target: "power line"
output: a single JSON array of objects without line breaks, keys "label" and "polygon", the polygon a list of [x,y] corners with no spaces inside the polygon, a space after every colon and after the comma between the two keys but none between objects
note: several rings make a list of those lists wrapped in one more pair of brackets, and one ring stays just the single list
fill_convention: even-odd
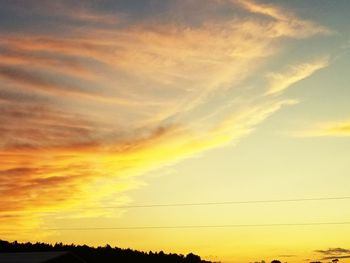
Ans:
[{"label": "power line", "polygon": [[[80,210],[103,209],[123,209],[146,208],[176,207],[199,206],[204,206],[227,205],[250,204],[278,203],[291,202],[301,202],[322,201],[349,200],[350,196],[341,196],[339,197],[330,197],[308,198],[281,199],[259,200],[235,201],[208,202],[179,203],[170,203],[160,204],[162,203],[154,204],[142,204],[130,205],[108,206],[94,206],[82,207],[75,209],[71,210]],[[26,211],[0,211],[0,215],[3,214],[8,214],[29,213],[56,213],[60,211],[49,210],[38,211],[28,210]]]},{"label": "power line", "polygon": [[350,196],[344,196],[342,197],[334,197],[312,198],[307,198],[285,199],[280,199],[262,200],[240,201],[233,201],[211,202],[207,202],[185,203],[177,203],[157,204],[153,204],[131,205],[109,206],[101,206],[97,208],[100,208],[106,209],[123,208],[140,208],[163,207],[170,207],[193,206],[200,206],[223,205],[246,204],[268,203],[272,203],[293,202],[318,201],[337,200],[343,200],[350,199]]},{"label": "power line", "polygon": [[321,222],[299,223],[286,223],[264,224],[237,224],[215,225],[180,225],[170,226],[172,225],[166,226],[137,226],[115,227],[94,227],[72,228],[50,228],[42,229],[40,230],[53,231],[78,231],[101,230],[133,230],[156,229],[181,229],[212,228],[238,228],[261,227],[268,227],[299,226],[314,226],[337,225],[350,225],[350,221],[346,221],[344,222]]}]

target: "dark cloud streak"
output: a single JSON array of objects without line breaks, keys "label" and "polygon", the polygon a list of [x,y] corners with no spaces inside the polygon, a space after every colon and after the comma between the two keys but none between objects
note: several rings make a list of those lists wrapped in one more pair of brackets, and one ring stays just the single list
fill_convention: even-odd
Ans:
[{"label": "dark cloud streak", "polygon": [[340,254],[349,253],[350,255],[350,249],[340,248],[330,248],[326,250],[315,250],[315,252],[326,255],[331,255],[338,254],[336,255]]},{"label": "dark cloud streak", "polygon": [[342,259],[349,258],[350,258],[350,249],[343,248],[337,247],[339,248],[329,248],[325,250],[315,250],[314,252],[318,253],[323,255],[322,260]]}]

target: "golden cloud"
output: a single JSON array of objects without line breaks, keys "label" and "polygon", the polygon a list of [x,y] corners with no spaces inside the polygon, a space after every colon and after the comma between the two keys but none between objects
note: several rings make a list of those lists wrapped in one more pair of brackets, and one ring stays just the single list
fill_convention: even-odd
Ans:
[{"label": "golden cloud", "polygon": [[[117,18],[87,9],[75,7],[76,18],[86,26],[61,25],[65,30],[46,32],[0,32],[0,111],[0,168],[0,195],[0,220],[29,228],[37,226],[42,213],[54,211],[61,215],[69,213],[84,203],[95,204],[107,196],[125,191],[135,185],[130,179],[147,171],[183,159],[212,148],[234,143],[251,132],[256,126],[281,107],[296,102],[273,96],[319,69],[326,66],[326,61],[301,65],[286,73],[272,75],[268,95],[262,87],[252,88],[244,82],[259,76],[259,68],[267,64],[282,48],[280,40],[288,38],[303,38],[318,34],[325,34],[327,30],[322,27],[288,14],[284,10],[247,1],[233,1],[233,6],[239,5],[249,12],[245,18],[233,15],[223,20],[213,16],[197,24],[174,23],[166,20],[155,24],[153,20],[129,24],[124,20],[121,27]],[[267,15],[269,19],[260,20],[253,15],[257,13]],[[66,17],[72,17],[74,12],[66,11]],[[1,233],[9,234],[6,228],[0,228]],[[95,24],[114,26],[102,27]],[[60,5],[63,11],[69,9]],[[177,8],[184,8],[180,3]]]},{"label": "golden cloud", "polygon": [[302,132],[297,133],[296,136],[305,137],[326,137],[330,136],[339,137],[345,137],[350,136],[350,121],[348,120],[342,120],[344,121],[327,122],[318,124],[313,128],[311,128]]}]

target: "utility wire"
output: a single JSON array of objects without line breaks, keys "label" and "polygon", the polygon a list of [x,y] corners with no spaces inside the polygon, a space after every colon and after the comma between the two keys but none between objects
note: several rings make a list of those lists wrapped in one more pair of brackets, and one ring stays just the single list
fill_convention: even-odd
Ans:
[{"label": "utility wire", "polygon": [[272,203],[293,202],[318,201],[337,200],[343,200],[350,199],[350,196],[344,196],[342,197],[334,197],[312,198],[307,198],[285,199],[280,199],[262,200],[240,201],[234,201],[212,202],[205,202],[183,203],[179,203],[157,204],[153,204],[131,205],[109,206],[102,206],[98,208],[101,208],[105,209],[122,208],[140,208],[163,207],[171,207],[194,206],[200,206],[223,205],[246,204],[268,203]]},{"label": "utility wire", "polygon": [[241,224],[207,225],[179,225],[171,226],[173,225],[163,226],[137,226],[115,227],[93,227],[71,228],[50,228],[42,229],[40,230],[53,231],[77,231],[100,230],[132,230],[155,229],[185,229],[208,228],[239,228],[262,227],[273,227],[296,226],[315,226],[338,225],[350,225],[350,221],[346,221],[344,222],[321,222],[299,223],[286,223],[264,224]]},{"label": "utility wire", "polygon": [[[280,203],[291,202],[300,202],[323,201],[349,200],[350,200],[350,196],[340,196],[338,197],[330,197],[308,198],[282,199],[259,200],[235,201],[210,202],[204,202],[182,203],[170,203],[160,204],[162,203],[154,204],[142,204],[130,205],[108,206],[90,206],[82,207],[75,209],[71,209],[76,211],[79,210],[104,209],[128,209],[145,208],[178,207],[203,206],[227,205],[248,204]],[[0,211],[0,215],[3,214],[35,213],[55,213],[60,212],[54,210],[40,211],[31,210],[29,211]]]}]

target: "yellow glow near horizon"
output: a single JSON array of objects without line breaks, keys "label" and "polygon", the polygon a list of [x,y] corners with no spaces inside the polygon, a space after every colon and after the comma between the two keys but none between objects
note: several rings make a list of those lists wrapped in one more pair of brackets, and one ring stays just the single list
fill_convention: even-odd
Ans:
[{"label": "yellow glow near horizon", "polygon": [[[4,25],[0,26],[0,231],[2,238],[23,240],[58,241],[100,245],[105,243],[145,250],[162,250],[181,253],[195,252],[205,258],[227,262],[253,262],[275,258],[291,263],[314,258],[328,260],[327,248],[347,247],[350,228],[346,225],[235,227],[227,228],[152,229],[74,232],[63,229],[76,227],[125,226],[248,225],[319,222],[345,222],[350,217],[345,200],[335,202],[293,203],[198,207],[176,207],[172,209],[124,209],[119,206],[137,204],[212,202],[223,200],[266,200],[328,195],[346,196],[349,166],[347,161],[349,132],[347,91],[348,77],[337,77],[349,64],[337,54],[347,55],[347,25],[334,13],[345,10],[339,2],[329,11],[334,17],[330,18],[320,11],[329,5],[323,3],[317,12],[307,3],[271,3],[267,1],[205,0],[163,2],[153,5],[147,1],[132,4],[106,0],[102,3],[91,1],[69,5],[64,1],[42,2],[40,8],[29,1],[20,6],[11,2],[4,4]],[[345,263],[350,254],[337,254]],[[19,18],[14,22],[6,12]],[[61,11],[49,16],[53,10]]]}]

